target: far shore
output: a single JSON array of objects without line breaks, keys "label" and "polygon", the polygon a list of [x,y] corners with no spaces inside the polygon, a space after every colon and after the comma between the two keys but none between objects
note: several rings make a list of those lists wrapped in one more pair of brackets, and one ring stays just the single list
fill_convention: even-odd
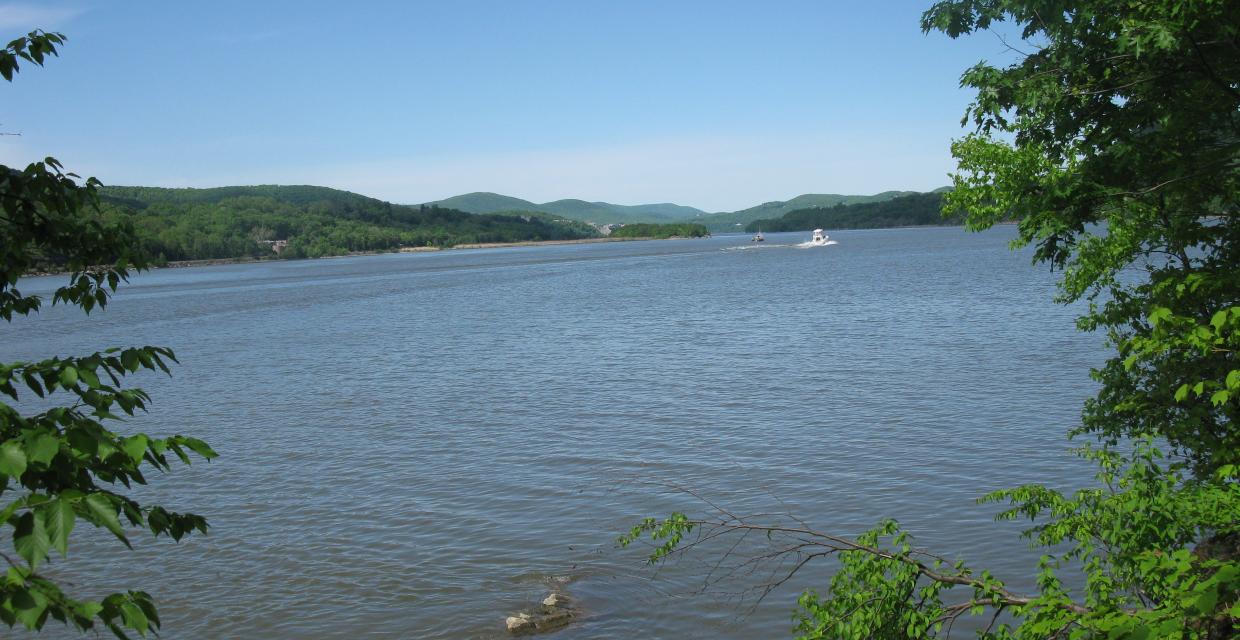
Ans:
[{"label": "far shore", "polygon": [[530,241],[524,241],[505,243],[466,243],[443,248],[437,247],[411,247],[401,248],[399,252],[410,252],[467,249],[476,249],[552,245],[602,243],[607,242],[619,242],[641,240],[652,240],[657,238],[623,238],[601,237],[599,238],[589,238],[558,240]]},{"label": "far shore", "polygon": [[[257,258],[247,256],[243,257],[176,261],[170,261],[162,265],[150,267],[152,269],[181,268],[237,264],[274,262],[284,260],[311,260],[380,255],[396,253],[412,253],[450,251],[464,249],[480,249],[553,245],[660,240],[688,239],[679,235],[668,238],[652,238],[648,237],[622,238],[609,237],[535,241],[523,241],[507,243],[467,243],[444,247],[427,246],[421,247],[402,247],[398,249],[378,251],[352,252],[345,254],[315,258],[304,258],[282,259],[276,256]],[[37,277],[63,275],[70,273],[66,271],[38,271],[26,273],[24,277]]]}]

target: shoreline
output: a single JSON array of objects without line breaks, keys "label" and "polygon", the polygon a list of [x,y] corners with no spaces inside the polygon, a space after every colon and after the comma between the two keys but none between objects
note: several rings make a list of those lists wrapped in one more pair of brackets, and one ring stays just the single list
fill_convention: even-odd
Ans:
[{"label": "shoreline", "polygon": [[512,247],[539,246],[573,244],[587,244],[613,242],[621,242],[639,240],[652,240],[656,238],[623,238],[601,237],[599,238],[585,238],[558,240],[522,241],[506,243],[502,242],[488,243],[466,243],[445,247],[428,247],[402,248],[397,252],[448,251],[462,249],[478,249]]},{"label": "shoreline", "polygon": [[[344,254],[311,258],[281,258],[277,256],[258,258],[247,256],[242,257],[173,261],[157,266],[151,266],[148,270],[170,269],[239,264],[329,259],[372,256],[399,253],[416,253],[513,247],[520,247],[617,242],[687,239],[683,237],[676,236],[668,238],[613,238],[609,237],[554,240],[483,243],[467,243],[444,247],[403,247],[393,250],[352,252]],[[37,271],[24,274],[22,278],[67,275],[70,271]]]}]

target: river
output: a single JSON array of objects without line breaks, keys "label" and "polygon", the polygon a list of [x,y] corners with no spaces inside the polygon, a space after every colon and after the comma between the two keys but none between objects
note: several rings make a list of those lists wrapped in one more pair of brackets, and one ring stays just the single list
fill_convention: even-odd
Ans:
[{"label": "river", "polygon": [[[1015,230],[1002,227],[977,235],[955,227],[835,232],[836,246],[797,249],[809,234],[770,234],[761,246],[741,237],[486,249],[158,270],[136,276],[101,314],[57,307],[4,327],[0,361],[86,353],[110,346],[169,345],[181,361],[171,376],[142,374],[137,381],[154,396],[151,413],[119,426],[120,430],[201,436],[221,454],[217,460],[158,474],[134,495],[209,517],[211,533],[175,543],[138,536],[133,552],[82,525],[75,531],[68,558],[50,566],[83,597],[136,586],[151,592],[160,606],[166,638],[502,638],[504,616],[535,604],[551,589],[565,589],[581,607],[581,617],[553,638],[786,638],[799,589],[823,584],[830,565],[813,565],[758,604],[729,595],[762,583],[764,574],[735,576],[699,593],[704,574],[725,549],[711,548],[661,568],[647,566],[641,548],[617,549],[614,538],[645,516],[704,512],[701,496],[734,511],[792,513],[821,530],[854,535],[883,517],[895,517],[926,546],[997,573],[1018,588],[1031,586],[1037,557],[1017,535],[1023,523],[993,523],[998,507],[973,502],[985,492],[1035,480],[1068,489],[1088,483],[1092,468],[1069,454],[1065,436],[1094,387],[1087,372],[1106,356],[1099,336],[1076,333],[1072,319],[1082,310],[1053,304],[1055,275],[1006,247]],[[22,280],[22,290],[49,292],[63,277]]]}]

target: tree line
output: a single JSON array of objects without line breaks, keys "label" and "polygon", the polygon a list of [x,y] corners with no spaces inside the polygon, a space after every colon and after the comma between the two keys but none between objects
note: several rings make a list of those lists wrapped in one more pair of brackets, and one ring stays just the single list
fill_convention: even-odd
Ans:
[{"label": "tree line", "polygon": [[746,231],[751,232],[762,230],[770,232],[793,231],[808,231],[816,228],[831,229],[861,229],[935,225],[962,224],[963,218],[959,216],[942,217],[941,212],[943,195],[939,193],[924,193],[897,197],[887,201],[852,204],[839,204],[829,207],[813,207],[791,211],[779,218],[758,220],[746,225]]},{"label": "tree line", "polygon": [[670,223],[666,224],[644,223],[626,224],[612,231],[611,237],[622,238],[648,238],[663,239],[675,237],[690,238],[705,237],[711,235],[704,225],[695,223]]},{"label": "tree line", "polygon": [[158,264],[166,261],[274,256],[270,241],[288,241],[278,256],[285,258],[318,257],[368,251],[387,251],[410,246],[450,247],[457,244],[575,239],[597,235],[588,225],[558,221],[549,216],[517,213],[478,215],[436,206],[404,206],[322,187],[266,186],[207,189],[167,189],[147,187],[101,187],[101,210],[106,221],[133,223],[141,248]]}]

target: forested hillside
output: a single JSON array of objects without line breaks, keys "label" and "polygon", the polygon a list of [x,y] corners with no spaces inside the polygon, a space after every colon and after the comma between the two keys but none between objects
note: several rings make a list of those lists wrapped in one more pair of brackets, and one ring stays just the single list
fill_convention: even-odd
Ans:
[{"label": "forested hillside", "polygon": [[888,191],[870,195],[816,194],[803,194],[786,201],[773,201],[733,212],[707,213],[699,209],[670,203],[635,205],[618,205],[605,202],[593,202],[577,199],[564,199],[540,204],[518,198],[490,192],[476,192],[461,195],[426,204],[456,209],[473,213],[490,213],[514,210],[544,212],[561,218],[594,223],[671,223],[686,222],[703,224],[710,232],[728,232],[737,231],[756,220],[771,220],[797,210],[829,208],[839,205],[851,205],[883,202],[906,196],[917,195],[915,191]]},{"label": "forested hillside", "polygon": [[623,226],[613,231],[610,235],[615,238],[656,238],[660,239],[673,238],[695,238],[711,236],[709,232],[704,225],[693,223],[675,223],[663,224],[637,223]]},{"label": "forested hillside", "polygon": [[664,203],[633,205],[620,205],[604,202],[592,202],[579,199],[563,199],[539,204],[527,200],[489,192],[473,192],[425,204],[452,208],[473,213],[493,213],[511,210],[538,211],[573,220],[594,223],[617,223],[626,224],[644,222],[658,223],[683,221],[706,215],[702,210],[672,203]]},{"label": "forested hillside", "polygon": [[771,201],[745,209],[731,212],[714,214],[699,217],[695,221],[705,224],[711,231],[738,231],[737,223],[745,226],[756,220],[775,219],[795,210],[857,204],[890,200],[894,198],[917,193],[912,191],[887,191],[872,195],[803,194],[786,201]]},{"label": "forested hillside", "polygon": [[171,189],[144,187],[106,187],[101,190],[105,217],[132,219],[144,249],[157,260],[189,260],[272,256],[274,240],[286,240],[279,257],[316,257],[360,251],[384,251],[406,246],[448,246],[472,243],[576,239],[596,235],[587,225],[557,222],[550,216],[527,213],[476,215],[442,207],[397,205],[356,194],[322,187],[267,185],[205,189]]},{"label": "forested hillside", "polygon": [[898,197],[890,200],[847,205],[841,203],[831,207],[814,207],[792,211],[779,218],[759,220],[749,224],[745,230],[752,232],[760,229],[767,232],[812,230],[816,228],[831,229],[854,229],[928,225],[959,224],[959,220],[942,218],[940,212],[942,193],[924,193]]}]

